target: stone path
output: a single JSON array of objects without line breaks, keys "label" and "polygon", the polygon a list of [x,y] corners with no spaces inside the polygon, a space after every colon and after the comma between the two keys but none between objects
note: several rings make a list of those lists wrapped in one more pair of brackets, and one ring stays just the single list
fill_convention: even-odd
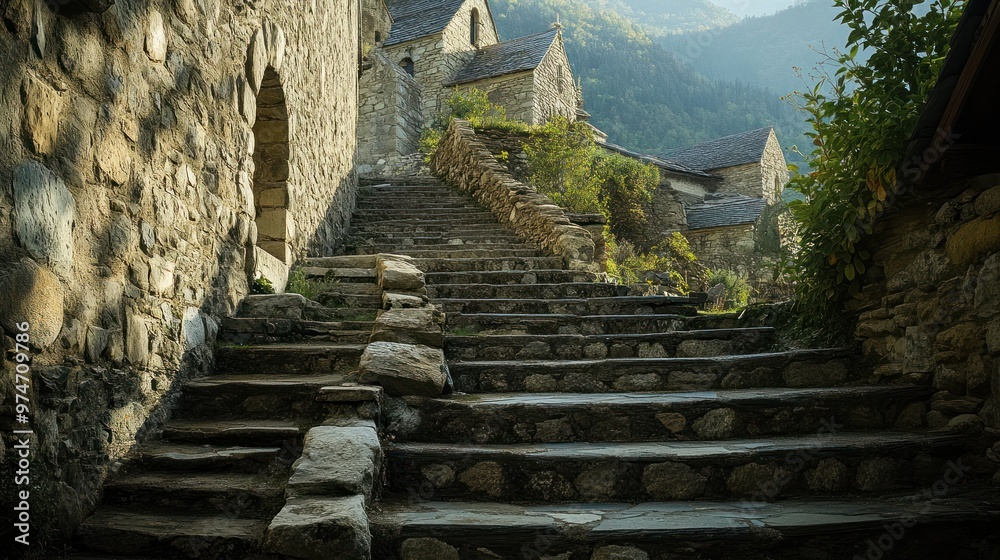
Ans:
[{"label": "stone path", "polygon": [[360,254],[388,251],[413,256],[424,271],[431,300],[449,315],[445,350],[457,394],[443,398],[405,397],[384,402],[388,481],[372,516],[373,558],[413,560],[472,559],[627,560],[681,558],[853,558],[897,520],[918,521],[923,529],[888,538],[897,558],[943,558],[1000,517],[982,494],[947,496],[929,504],[918,496],[948,473],[949,461],[963,455],[966,436],[909,431],[912,412],[931,392],[922,386],[874,386],[853,352],[841,348],[774,352],[771,328],[733,328],[732,317],[699,317],[686,299],[633,296],[622,286],[597,282],[593,274],[563,269],[563,263],[518,240],[461,194],[431,181],[370,186],[360,198],[346,252]]}]

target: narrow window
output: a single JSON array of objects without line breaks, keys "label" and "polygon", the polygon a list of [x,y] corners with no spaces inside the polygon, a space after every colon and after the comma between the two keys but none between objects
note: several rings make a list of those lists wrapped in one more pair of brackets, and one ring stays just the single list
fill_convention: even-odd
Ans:
[{"label": "narrow window", "polygon": [[375,42],[377,43],[381,43],[382,41],[382,36],[380,32],[379,31],[375,31]]},{"label": "narrow window", "polygon": [[557,83],[558,91],[561,95],[564,91],[564,70],[561,64],[557,68]]},{"label": "narrow window", "polygon": [[473,8],[471,12],[470,31],[470,42],[474,47],[478,48],[480,36],[479,38],[480,17],[478,9]]},{"label": "narrow window", "polygon": [[414,61],[408,57],[403,59],[400,63],[400,65],[406,73],[412,77],[414,76],[415,69],[414,68]]}]

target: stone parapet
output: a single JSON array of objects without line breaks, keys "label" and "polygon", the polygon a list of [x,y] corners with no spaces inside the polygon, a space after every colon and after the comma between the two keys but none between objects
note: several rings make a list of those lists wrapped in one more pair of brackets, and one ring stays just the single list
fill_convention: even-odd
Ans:
[{"label": "stone parapet", "polygon": [[444,180],[470,194],[485,207],[492,211],[499,221],[527,240],[537,243],[544,249],[552,254],[563,258],[570,269],[596,271],[599,267],[595,260],[595,242],[586,229],[572,223],[563,210],[533,188],[514,179],[504,166],[500,164],[478,137],[469,122],[456,119],[452,122],[431,163],[432,171]]}]

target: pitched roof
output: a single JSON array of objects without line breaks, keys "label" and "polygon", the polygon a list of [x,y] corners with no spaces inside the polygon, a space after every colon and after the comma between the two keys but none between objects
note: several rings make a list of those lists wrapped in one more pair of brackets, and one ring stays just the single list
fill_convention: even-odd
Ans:
[{"label": "pitched roof", "polygon": [[460,71],[449,85],[455,85],[534,69],[540,64],[552,45],[558,33],[558,29],[551,29],[544,32],[490,45],[478,50],[470,62]]},{"label": "pitched roof", "polygon": [[452,19],[466,0],[385,0],[393,21],[385,46],[389,46],[406,42],[437,33],[442,32]]},{"label": "pitched roof", "polygon": [[706,171],[759,162],[762,158],[769,136],[774,127],[765,127],[712,140],[684,149],[674,150],[664,153],[663,157],[692,168]]},{"label": "pitched roof", "polygon": [[689,205],[684,208],[689,229],[700,229],[731,226],[755,223],[760,216],[766,206],[766,200],[733,193],[713,193],[705,196],[703,203]]},{"label": "pitched roof", "polygon": [[597,143],[606,149],[643,162],[652,164],[667,172],[681,174],[696,176],[700,178],[718,178],[708,173],[691,168],[684,165],[663,157],[654,156],[643,154],[629,150],[621,146],[606,142],[599,142]]}]

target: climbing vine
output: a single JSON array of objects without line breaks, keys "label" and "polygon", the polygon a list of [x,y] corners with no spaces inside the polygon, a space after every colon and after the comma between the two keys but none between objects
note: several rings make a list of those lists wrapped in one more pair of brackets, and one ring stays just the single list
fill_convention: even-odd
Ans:
[{"label": "climbing vine", "polygon": [[871,254],[867,247],[875,221],[901,187],[897,174],[912,130],[934,85],[965,0],[931,0],[925,10],[916,9],[925,0],[834,0],[841,11],[837,18],[852,30],[845,51],[835,51],[820,68],[820,76],[812,89],[791,95],[791,101],[805,113],[812,129],[813,150],[805,156],[810,169],[794,175],[789,186],[806,197],[789,205],[800,226],[800,249],[788,270],[797,283],[796,302],[801,316],[820,324],[838,315],[844,301],[861,290],[863,276],[870,265]]}]

